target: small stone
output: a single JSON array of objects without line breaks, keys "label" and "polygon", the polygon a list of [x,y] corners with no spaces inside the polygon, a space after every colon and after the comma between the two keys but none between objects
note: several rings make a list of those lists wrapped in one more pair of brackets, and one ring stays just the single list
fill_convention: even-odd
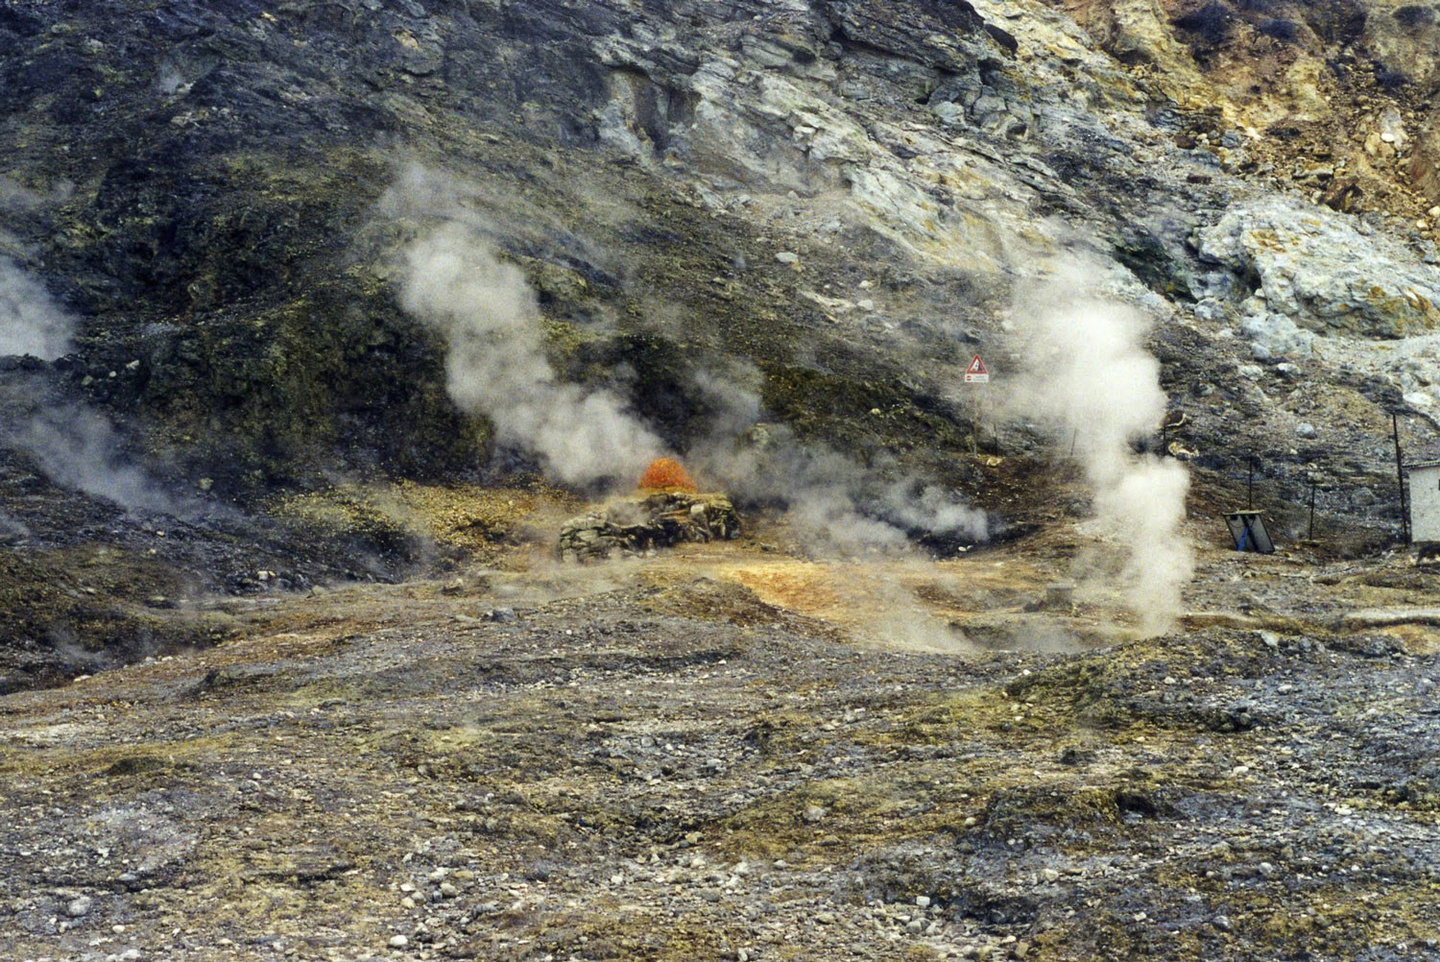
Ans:
[{"label": "small stone", "polygon": [[906,932],[913,934],[920,934],[923,930],[925,924],[921,921],[916,919],[906,923]]},{"label": "small stone", "polygon": [[799,262],[799,255],[793,252],[787,251],[777,252],[775,256],[777,262],[788,265],[793,265]]},{"label": "small stone", "polygon": [[818,923],[828,925],[833,924],[838,920],[834,913],[827,911],[819,912],[815,917]]},{"label": "small stone", "polygon": [[916,897],[915,902],[916,906],[922,909],[926,909],[930,906],[932,901],[930,897],[922,895]]},{"label": "small stone", "polygon": [[403,949],[409,945],[409,939],[403,935],[396,935],[389,939],[388,945],[392,948]]},{"label": "small stone", "polygon": [[88,915],[93,906],[93,899],[88,896],[80,896],[71,901],[66,908],[66,914],[73,918],[80,918]]},{"label": "small stone", "polygon": [[1233,923],[1227,916],[1222,914],[1215,917],[1211,922],[1214,927],[1221,931],[1227,932],[1231,931],[1233,927]]}]

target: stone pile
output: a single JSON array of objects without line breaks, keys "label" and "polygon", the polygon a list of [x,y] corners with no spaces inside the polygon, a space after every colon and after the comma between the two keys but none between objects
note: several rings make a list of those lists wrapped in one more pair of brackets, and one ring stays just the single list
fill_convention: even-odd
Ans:
[{"label": "stone pile", "polygon": [[581,562],[636,555],[686,542],[699,543],[738,537],[741,521],[729,499],[719,494],[699,494],[680,492],[657,492],[642,496],[615,501],[598,511],[571,519],[562,526],[557,545],[558,556],[566,562]]}]

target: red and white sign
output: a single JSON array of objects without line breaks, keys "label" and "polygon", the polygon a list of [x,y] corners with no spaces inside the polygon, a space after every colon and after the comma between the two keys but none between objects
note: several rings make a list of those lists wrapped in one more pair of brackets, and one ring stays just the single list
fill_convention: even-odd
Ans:
[{"label": "red and white sign", "polygon": [[964,375],[964,383],[987,383],[989,379],[988,371],[980,356],[977,353],[973,358]]}]

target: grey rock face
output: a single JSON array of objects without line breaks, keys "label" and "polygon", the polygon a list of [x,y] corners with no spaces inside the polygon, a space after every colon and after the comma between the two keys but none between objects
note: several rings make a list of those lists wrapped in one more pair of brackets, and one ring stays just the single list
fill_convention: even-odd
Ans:
[{"label": "grey rock face", "polygon": [[603,512],[571,519],[561,528],[556,550],[562,560],[583,562],[637,554],[686,542],[702,543],[739,537],[740,519],[729,499],[717,494],[665,493],[613,502]]},{"label": "grey rock face", "polygon": [[1286,322],[1320,333],[1368,337],[1397,337],[1428,332],[1440,318],[1435,302],[1440,295],[1440,270],[1424,262],[1415,252],[1385,235],[1362,232],[1354,218],[1280,197],[1270,197],[1236,205],[1215,224],[1199,232],[1200,252],[1240,273],[1250,273],[1259,279],[1257,320],[1249,321],[1245,333],[1274,353],[1293,353],[1305,346]]}]

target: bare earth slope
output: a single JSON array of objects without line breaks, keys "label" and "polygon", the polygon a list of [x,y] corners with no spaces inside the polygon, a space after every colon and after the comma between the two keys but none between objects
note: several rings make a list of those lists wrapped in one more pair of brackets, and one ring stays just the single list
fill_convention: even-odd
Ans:
[{"label": "bare earth slope", "polygon": [[[1440,455],[1440,134],[1437,8],[1372,0],[310,0],[142,3],[8,0],[0,4],[0,873],[0,957],[41,960],[374,959],[1429,959],[1440,956],[1437,573],[1402,548],[1392,425],[1409,460]],[[658,454],[674,455],[739,508],[743,537],[582,567],[553,562],[557,532]],[[1254,500],[1283,550],[1268,558],[1229,551],[1218,515]],[[1115,464],[1170,482],[1168,510],[1100,483]],[[985,386],[962,380],[976,353],[990,366]],[[1097,467],[1091,435],[1117,422]],[[428,301],[443,274],[461,296]]]},{"label": "bare earth slope", "polygon": [[[1054,567],[1009,552],[912,572],[915,607],[944,624],[921,647],[866,622],[859,606],[842,623],[802,613],[850,593],[846,571],[724,545],[582,575],[574,569],[341,591],[274,604],[225,603],[241,636],[208,654],[169,658],[4,700],[0,736],[3,953],[13,959],[468,958],[500,959],[1289,958],[1423,959],[1437,951],[1436,653],[1440,636],[1414,602],[1433,595],[1436,576],[1398,567],[1317,566],[1295,556],[1246,566],[1222,551],[1206,555],[1184,633],[1075,655],[1078,636],[1116,617],[1097,599],[1066,613],[1021,610]],[[1385,606],[1401,628],[1372,628],[1353,618],[1357,606]],[[1235,608],[1238,573],[1255,608]]]}]

